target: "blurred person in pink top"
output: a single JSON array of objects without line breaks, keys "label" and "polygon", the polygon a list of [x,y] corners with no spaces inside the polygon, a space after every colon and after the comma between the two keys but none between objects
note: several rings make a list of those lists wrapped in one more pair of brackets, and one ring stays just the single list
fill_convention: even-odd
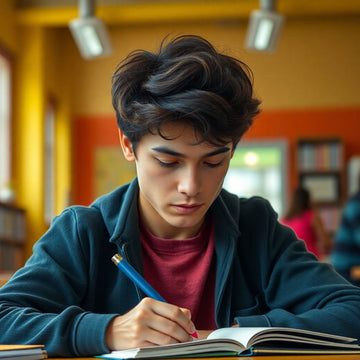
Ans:
[{"label": "blurred person in pink top", "polygon": [[324,228],[321,218],[317,210],[312,206],[310,194],[308,190],[302,187],[298,187],[293,194],[288,211],[281,220],[282,223],[293,229],[299,239],[302,239],[305,243],[308,251],[313,253],[320,260],[327,254],[328,254],[331,248],[331,240]]}]

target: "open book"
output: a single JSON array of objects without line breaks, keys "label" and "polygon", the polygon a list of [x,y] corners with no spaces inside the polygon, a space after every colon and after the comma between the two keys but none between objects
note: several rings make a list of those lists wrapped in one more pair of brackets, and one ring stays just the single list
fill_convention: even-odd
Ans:
[{"label": "open book", "polygon": [[29,360],[38,360],[47,358],[46,350],[45,352],[43,345],[8,345],[0,344],[0,359]]},{"label": "open book", "polygon": [[291,328],[269,327],[264,328],[260,327],[241,328],[223,328],[213,331],[205,340],[196,340],[189,342],[158,346],[152,346],[119,351],[114,351],[111,353],[98,356],[98,358],[109,359],[152,358],[160,357],[162,358],[175,357],[201,357],[224,356],[241,356],[273,354],[333,354],[360,353],[360,345],[357,344],[357,339]]}]

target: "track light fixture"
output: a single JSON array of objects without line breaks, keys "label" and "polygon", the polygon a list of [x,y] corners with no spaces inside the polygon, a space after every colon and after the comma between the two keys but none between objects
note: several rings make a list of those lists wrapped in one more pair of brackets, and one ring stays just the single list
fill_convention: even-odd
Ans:
[{"label": "track light fixture", "polygon": [[250,50],[268,52],[273,52],[277,44],[283,24],[285,19],[284,16],[275,11],[275,0],[260,0],[260,9],[252,11],[249,22],[245,43],[245,48]]},{"label": "track light fixture", "polygon": [[94,0],[79,0],[79,17],[73,20],[69,23],[69,27],[80,52],[84,59],[90,59],[109,55],[112,51],[111,43],[105,25],[102,20],[94,16]]}]

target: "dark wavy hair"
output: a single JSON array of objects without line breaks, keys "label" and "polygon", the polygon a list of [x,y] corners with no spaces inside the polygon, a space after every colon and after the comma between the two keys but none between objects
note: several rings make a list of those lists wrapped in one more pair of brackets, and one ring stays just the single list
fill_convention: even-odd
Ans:
[{"label": "dark wavy hair", "polygon": [[232,141],[234,147],[253,122],[254,117],[260,112],[259,107],[260,101],[253,96],[253,74],[247,65],[232,57],[218,53],[208,41],[199,36],[189,35],[183,35],[166,42],[167,38],[163,40],[158,53],[141,50],[133,51],[119,64],[112,77],[112,102],[116,113],[118,126],[130,140],[134,148],[143,135],[150,133],[164,136],[161,132],[162,127],[165,123],[180,122],[191,125],[195,130],[200,142],[205,141],[217,145]]}]

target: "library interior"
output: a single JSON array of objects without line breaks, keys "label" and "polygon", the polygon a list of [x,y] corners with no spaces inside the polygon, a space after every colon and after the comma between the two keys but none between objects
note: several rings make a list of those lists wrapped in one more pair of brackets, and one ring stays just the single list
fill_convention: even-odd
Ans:
[{"label": "library interior", "polygon": [[[97,1],[93,12],[105,25],[112,47],[110,54],[89,59],[81,54],[69,27],[70,22],[79,17],[78,1],[5,0],[0,2],[0,122],[1,126],[0,199],[0,276],[6,277],[24,264],[31,254],[33,245],[48,228],[52,218],[72,204],[88,205],[97,197],[131,180],[136,170],[123,158],[118,139],[115,116],[111,102],[111,76],[116,66],[132,49],[156,49],[165,35],[197,34],[205,37],[219,49],[245,62],[253,71],[255,93],[261,100],[261,112],[236,149],[224,187],[242,196],[260,195],[269,199],[281,218],[287,209],[293,190],[300,185],[308,188],[330,238],[334,239],[346,201],[357,189],[360,170],[360,98],[359,93],[360,71],[360,0],[320,0],[314,1],[278,0],[276,8],[285,18],[275,48],[271,52],[250,50],[244,46],[251,12],[259,7],[258,0],[159,1]],[[323,260],[330,261],[326,253]]]},{"label": "library interior", "polygon": [[[360,237],[360,179],[360,100],[358,86],[360,78],[360,0],[0,0],[0,358],[42,359],[57,356],[94,356],[100,358],[124,358],[130,347],[139,348],[128,359],[156,350],[158,358],[176,356],[226,359],[231,356],[266,354],[267,360],[359,359]],[[209,41],[221,55],[197,38],[185,44],[195,55],[189,62],[176,56],[176,72],[166,67],[166,81],[172,85],[186,82],[186,98],[191,98],[191,116],[178,116],[184,97],[176,105],[176,120],[170,128],[165,118],[164,134],[146,134],[135,147],[121,126],[119,131],[112,96],[113,73],[121,61],[136,48],[157,52],[162,40],[188,34],[197,35]],[[254,123],[232,150],[224,117],[240,119],[230,134],[239,134],[239,122],[248,122],[255,113]],[[224,106],[205,107],[187,94],[206,92],[229,103],[229,110],[216,112]],[[119,92],[140,77],[154,78],[153,66],[144,67],[138,76],[116,79]],[[201,141],[188,120],[199,119],[194,114],[201,113],[210,130]],[[177,71],[188,74],[195,58],[218,65],[213,74],[200,66],[184,81]],[[169,101],[169,92],[155,95],[147,88],[145,104],[160,108],[161,101]],[[218,345],[236,334],[242,341],[230,352]],[[178,185],[181,181],[199,188],[193,198]],[[239,59],[251,69],[252,88],[243,68],[233,59]],[[176,157],[168,162],[151,155],[151,151]],[[262,344],[251,343],[251,336],[271,336]],[[210,250],[187,247],[189,253],[177,251],[185,244],[200,245]],[[140,100],[128,111],[138,114]],[[181,194],[181,203],[165,198]],[[215,118],[217,138],[208,118]],[[176,86],[174,98],[185,90]],[[220,138],[227,144],[206,142]],[[169,257],[158,255],[165,248]],[[139,179],[124,187],[139,173]],[[157,57],[156,72],[162,60]],[[256,112],[259,98],[261,113]],[[345,282],[336,271],[354,285]]]}]

